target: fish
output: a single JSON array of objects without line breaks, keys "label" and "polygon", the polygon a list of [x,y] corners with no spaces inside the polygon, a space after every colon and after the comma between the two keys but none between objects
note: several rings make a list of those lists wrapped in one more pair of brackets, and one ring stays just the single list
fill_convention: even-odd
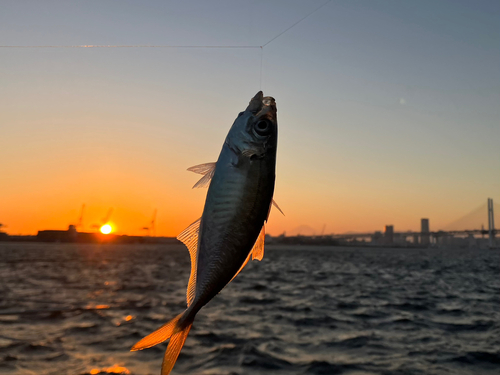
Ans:
[{"label": "fish", "polygon": [[277,142],[278,137],[277,110],[275,99],[259,91],[250,101],[248,107],[237,116],[226,137],[217,161],[194,166],[187,170],[203,175],[193,188],[208,187],[204,208],[201,218],[195,221],[176,237],[187,246],[190,254],[191,270],[186,294],[187,309],[152,333],[142,339],[132,347],[131,351],[143,350],[170,339],[163,360],[161,374],[168,375],[172,370],[194,322],[196,314],[228,284],[233,280],[251,259],[262,260],[264,255],[265,224],[273,204],[283,214],[273,198],[275,189]]}]

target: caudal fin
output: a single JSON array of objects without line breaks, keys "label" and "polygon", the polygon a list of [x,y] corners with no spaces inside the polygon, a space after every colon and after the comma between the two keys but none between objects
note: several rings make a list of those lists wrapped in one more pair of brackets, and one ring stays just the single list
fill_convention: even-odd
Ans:
[{"label": "caudal fin", "polygon": [[164,356],[161,375],[168,375],[173,368],[189,333],[192,326],[192,323],[191,323],[181,331],[173,335],[171,338]]},{"label": "caudal fin", "polygon": [[142,339],[131,348],[131,351],[135,351],[145,349],[156,345],[170,339],[164,358],[162,366],[162,375],[168,375],[174,366],[187,337],[192,326],[194,317],[184,316],[188,310],[185,311],[152,333]]},{"label": "caudal fin", "polygon": [[136,343],[131,349],[131,351],[136,351],[145,349],[156,345],[165,341],[171,337],[174,333],[178,323],[183,314],[181,314],[176,317],[155,331],[145,337]]}]

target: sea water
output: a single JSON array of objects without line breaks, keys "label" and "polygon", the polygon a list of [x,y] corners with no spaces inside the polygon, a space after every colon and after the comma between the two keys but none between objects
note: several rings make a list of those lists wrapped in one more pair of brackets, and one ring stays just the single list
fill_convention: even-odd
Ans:
[{"label": "sea water", "polygon": [[[172,374],[252,374],[500,374],[500,254],[498,250],[352,248],[338,247],[267,246],[263,262],[251,261],[237,278],[200,311]],[[0,374],[159,374],[166,343],[137,353],[128,351],[134,343],[183,311],[186,307],[185,294],[190,268],[188,251],[181,245],[125,245],[2,243],[0,247]]]}]

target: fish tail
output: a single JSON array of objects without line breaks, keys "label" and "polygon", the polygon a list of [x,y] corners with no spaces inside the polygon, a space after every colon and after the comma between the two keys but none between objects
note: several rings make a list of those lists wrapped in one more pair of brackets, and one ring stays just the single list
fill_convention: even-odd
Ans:
[{"label": "fish tail", "polygon": [[181,330],[173,335],[171,338],[164,356],[162,367],[161,375],[168,375],[173,368],[189,333],[192,326],[192,320],[191,323],[186,326]]},{"label": "fish tail", "polygon": [[195,315],[189,308],[168,322],[152,333],[142,339],[131,348],[132,351],[142,350],[156,345],[170,339],[164,358],[162,366],[162,375],[168,375],[174,366],[177,359],[189,333],[193,323]]}]

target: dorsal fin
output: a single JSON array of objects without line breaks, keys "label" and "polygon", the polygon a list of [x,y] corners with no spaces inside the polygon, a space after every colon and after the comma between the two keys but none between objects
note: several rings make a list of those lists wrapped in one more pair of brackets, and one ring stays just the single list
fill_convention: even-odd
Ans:
[{"label": "dorsal fin", "polygon": [[193,188],[197,188],[208,187],[213,176],[215,170],[216,164],[215,162],[210,162],[212,163],[207,163],[198,165],[188,168],[188,171],[192,171],[192,172],[204,175],[193,187]]},{"label": "dorsal fin", "polygon": [[189,307],[195,297],[196,287],[197,259],[198,244],[198,240],[201,218],[194,222],[178,235],[177,239],[184,243],[187,247],[189,251],[190,255],[191,263],[191,271],[186,294],[188,307]]}]

